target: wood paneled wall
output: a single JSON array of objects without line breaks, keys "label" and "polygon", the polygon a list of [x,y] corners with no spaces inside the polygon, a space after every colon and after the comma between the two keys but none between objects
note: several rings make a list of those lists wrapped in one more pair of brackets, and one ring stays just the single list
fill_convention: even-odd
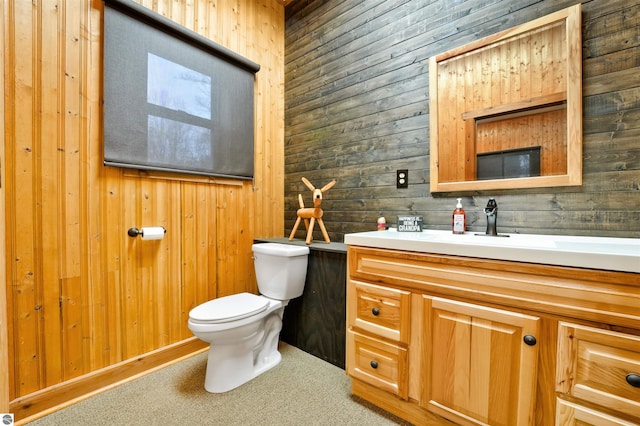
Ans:
[{"label": "wood paneled wall", "polygon": [[[0,412],[5,413],[9,413],[10,387],[9,367],[8,350],[9,346],[8,335],[8,323],[6,291],[0,290]],[[5,210],[6,206],[5,199],[6,174],[4,146],[5,146],[5,132],[0,133],[0,241],[6,241],[5,216]],[[3,285],[2,289],[6,289],[6,248],[4,244],[0,244],[0,281]],[[5,82],[5,73],[0,78],[0,84],[3,96],[0,97],[0,123],[2,128],[5,129],[5,98],[4,94]],[[0,68],[5,69],[5,37],[2,37],[0,44],[0,49],[3,53],[0,57]],[[5,20],[0,21],[0,34],[5,34]],[[5,2],[0,2],[0,16],[4,16]]]},{"label": "wood paneled wall", "polygon": [[[256,291],[250,248],[255,237],[283,236],[284,8],[279,0],[140,0],[141,4],[261,65],[255,83],[255,178],[253,182],[134,171],[102,166],[102,1],[6,0],[0,8],[3,12],[4,117],[2,193],[6,208],[2,231],[6,233],[6,311],[0,298],[0,325],[8,334],[8,350],[3,343],[1,361],[8,364],[10,385],[3,401],[21,419],[40,414],[76,398],[205,347],[186,327],[189,309],[209,299],[242,291]],[[145,241],[127,236],[128,227],[163,226],[168,230],[163,241]]]},{"label": "wood paneled wall", "polygon": [[[498,227],[500,232],[640,237],[640,28],[640,4],[623,0],[591,0],[582,2],[583,78],[583,186],[431,195],[429,188],[429,91],[428,58],[470,42],[576,4],[579,0],[470,0],[457,3],[445,0],[373,0],[362,2],[355,0],[296,1],[286,7],[285,74],[285,226],[288,233],[294,224],[298,192],[310,201],[310,194],[300,180],[303,175],[318,186],[337,178],[337,185],[324,195],[323,219],[332,241],[342,241],[343,234],[376,229],[377,216],[384,216],[394,225],[397,214],[423,215],[426,227],[450,230],[451,215],[456,203],[455,198],[462,196],[470,231],[485,231],[486,219],[483,210],[490,196],[495,197],[499,206]],[[409,188],[396,190],[395,178],[397,169],[409,169]]]}]

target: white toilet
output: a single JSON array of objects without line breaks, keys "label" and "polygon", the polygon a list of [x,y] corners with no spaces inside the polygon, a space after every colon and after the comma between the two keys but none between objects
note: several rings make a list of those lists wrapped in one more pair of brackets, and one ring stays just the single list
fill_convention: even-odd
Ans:
[{"label": "white toilet", "polygon": [[192,309],[189,314],[188,327],[199,339],[210,343],[205,382],[205,388],[208,392],[220,393],[232,390],[277,365],[281,359],[278,347],[284,309],[290,299],[301,296],[305,285],[309,248],[305,246],[271,243],[253,244],[254,264],[260,296],[249,293],[241,293],[215,299],[204,303]]}]

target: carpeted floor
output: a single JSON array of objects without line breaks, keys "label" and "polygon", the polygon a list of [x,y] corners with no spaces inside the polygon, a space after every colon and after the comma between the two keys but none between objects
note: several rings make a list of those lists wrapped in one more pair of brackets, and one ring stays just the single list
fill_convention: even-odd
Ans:
[{"label": "carpeted floor", "polygon": [[239,388],[223,394],[212,394],[205,391],[203,386],[206,366],[207,354],[203,353],[93,397],[34,421],[29,425],[244,425],[405,425],[403,421],[374,407],[366,402],[350,395],[350,382],[344,370],[282,342],[280,348],[283,358],[280,364]]}]

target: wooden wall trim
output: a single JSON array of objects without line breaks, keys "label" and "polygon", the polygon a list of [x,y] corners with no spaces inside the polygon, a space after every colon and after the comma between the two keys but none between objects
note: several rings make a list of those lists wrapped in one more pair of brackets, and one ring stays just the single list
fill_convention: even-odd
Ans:
[{"label": "wooden wall trim", "polygon": [[198,338],[194,337],[177,343],[125,361],[48,388],[11,401],[9,412],[13,412],[19,424],[24,424],[100,393],[148,374],[208,350],[209,345]]}]

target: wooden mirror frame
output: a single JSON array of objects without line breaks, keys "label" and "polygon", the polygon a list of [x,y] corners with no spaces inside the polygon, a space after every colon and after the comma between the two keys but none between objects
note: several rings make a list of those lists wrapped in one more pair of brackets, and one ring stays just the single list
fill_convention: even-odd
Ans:
[{"label": "wooden mirror frame", "polygon": [[[429,68],[430,114],[430,192],[469,191],[582,185],[582,86],[581,5],[579,4],[446,52],[430,58]],[[500,46],[520,38],[529,36],[556,25],[563,25],[565,33],[563,43],[550,47],[563,56],[563,67],[558,67],[563,87],[554,93],[527,97],[492,106],[490,99],[486,105],[473,107],[471,111],[457,109],[455,118],[447,118],[451,121],[445,124],[439,112],[439,102],[445,102],[451,88],[440,86],[439,72],[444,68],[445,61],[462,58],[482,50],[495,56],[500,54]],[[530,177],[478,180],[469,180],[469,171],[463,171],[465,178],[453,180],[441,179],[440,163],[445,162],[465,162],[459,168],[469,168],[474,173],[476,152],[475,142],[478,120],[509,120],[498,117],[518,117],[545,113],[566,108],[566,139],[566,173]],[[438,158],[444,149],[445,138],[440,138],[440,129],[448,126],[456,126],[454,142],[466,152],[457,158]],[[462,79],[469,85],[469,70]],[[496,84],[494,75],[499,73],[491,73],[491,84]]]}]

